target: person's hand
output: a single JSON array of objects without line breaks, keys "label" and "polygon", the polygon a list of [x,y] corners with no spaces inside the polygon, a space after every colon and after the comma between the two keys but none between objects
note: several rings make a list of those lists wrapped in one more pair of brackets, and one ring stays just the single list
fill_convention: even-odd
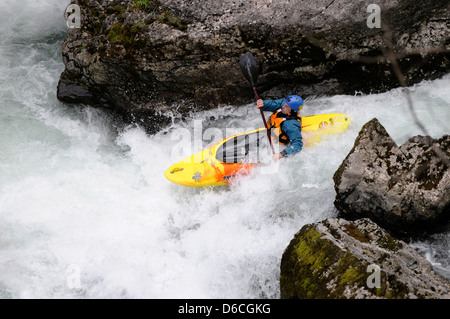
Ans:
[{"label": "person's hand", "polygon": [[258,99],[257,102],[257,108],[260,109],[264,106],[263,100],[262,99]]},{"label": "person's hand", "polygon": [[282,158],[283,156],[279,153],[277,153],[273,155],[272,158],[274,162],[276,162]]}]

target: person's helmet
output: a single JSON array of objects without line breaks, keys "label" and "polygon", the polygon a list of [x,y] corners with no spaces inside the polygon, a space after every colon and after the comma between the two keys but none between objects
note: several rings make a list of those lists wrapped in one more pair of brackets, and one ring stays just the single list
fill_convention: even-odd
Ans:
[{"label": "person's helmet", "polygon": [[290,95],[285,99],[286,103],[293,111],[297,112],[303,108],[303,100],[300,96],[294,95]]}]

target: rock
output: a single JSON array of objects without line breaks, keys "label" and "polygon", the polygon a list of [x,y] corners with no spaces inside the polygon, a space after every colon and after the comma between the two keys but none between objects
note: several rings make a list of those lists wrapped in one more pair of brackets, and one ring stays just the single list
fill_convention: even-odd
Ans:
[{"label": "rock", "polygon": [[402,299],[429,298],[433,299],[450,298],[450,283],[435,274],[430,263],[404,242],[394,238],[369,219],[361,219],[353,222],[336,218],[331,218],[318,223],[305,225],[293,238],[283,254],[281,262],[280,287],[281,298],[286,299],[300,298],[341,299],[351,298],[378,299]]},{"label": "rock", "polygon": [[[160,118],[167,118],[161,123],[156,117],[148,128],[153,133],[169,122],[174,103],[180,115],[186,115],[194,109],[215,107],[226,104],[243,104],[253,100],[253,93],[238,67],[239,58],[246,52],[252,52],[260,66],[258,89],[262,97],[279,98],[293,92],[301,95],[352,94],[356,91],[376,93],[399,85],[388,60],[365,62],[358,58],[379,56],[385,48],[382,29],[368,29],[366,22],[369,15],[366,3],[337,0],[323,0],[298,3],[290,0],[235,0],[231,1],[211,0],[206,2],[202,0],[71,0],[81,8],[81,29],[70,29],[61,50],[66,69],[61,78],[59,88],[65,88],[65,82],[76,83],[88,89],[91,94],[104,98],[129,117],[148,118],[137,113],[155,114]],[[405,1],[378,0],[383,16],[382,24],[391,26],[395,51],[400,53],[400,62],[408,84],[441,76],[449,72],[448,25],[447,0]]]},{"label": "rock", "polygon": [[60,81],[58,85],[57,96],[58,99],[64,102],[71,103],[76,103],[93,104],[95,99],[92,93],[81,85],[80,83],[69,80],[71,79],[67,79],[63,81]]},{"label": "rock", "polygon": [[449,166],[444,163],[450,158],[450,136],[446,135],[439,139],[433,139],[429,137],[417,136],[410,139],[399,148],[376,118],[364,125],[358,136],[352,149],[334,175],[336,198],[334,203],[343,218],[350,219],[369,218],[384,228],[400,236],[418,234],[435,230],[437,226],[446,224],[450,217],[450,175]]}]

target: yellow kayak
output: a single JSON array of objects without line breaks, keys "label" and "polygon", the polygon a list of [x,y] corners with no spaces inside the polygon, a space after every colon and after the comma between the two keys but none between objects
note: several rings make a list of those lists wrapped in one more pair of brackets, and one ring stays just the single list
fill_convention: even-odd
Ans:
[{"label": "yellow kayak", "polygon": [[[260,156],[263,152],[267,152],[267,147],[265,141],[268,139],[265,127],[255,130],[230,136],[215,144],[174,164],[166,170],[165,177],[170,181],[180,185],[194,187],[203,187],[227,185],[231,179],[237,176],[248,175],[252,168],[262,165]],[[308,147],[317,143],[327,136],[342,133],[348,128],[350,121],[348,115],[341,113],[329,113],[325,114],[306,116],[302,116],[302,136],[304,147]]]}]

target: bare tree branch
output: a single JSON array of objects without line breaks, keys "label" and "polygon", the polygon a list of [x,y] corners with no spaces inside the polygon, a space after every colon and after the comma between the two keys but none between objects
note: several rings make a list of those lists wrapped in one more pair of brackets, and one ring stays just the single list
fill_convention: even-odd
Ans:
[{"label": "bare tree branch", "polygon": [[[415,124],[422,131],[424,135],[430,135],[426,127],[421,122],[417,116],[407,84],[399,63],[399,59],[403,58],[409,55],[413,55],[417,54],[424,55],[450,52],[450,51],[444,47],[438,47],[426,49],[419,49],[400,52],[395,52],[392,40],[392,31],[387,22],[383,22],[382,31],[383,29],[383,39],[386,46],[381,48],[383,55],[374,57],[362,56],[354,54],[344,54],[346,60],[370,64],[373,63],[390,63],[397,79],[404,92],[409,110],[411,113]],[[327,42],[320,40],[313,36],[307,36],[307,39],[314,45],[324,48],[324,50],[336,56],[342,56],[343,52],[337,52],[330,48]],[[447,167],[450,167],[450,161],[447,155],[435,145],[428,145]]]},{"label": "bare tree branch", "polygon": [[[406,81],[403,72],[402,72],[398,61],[398,57],[393,49],[392,36],[392,32],[388,24],[384,22],[383,27],[384,35],[384,39],[386,46],[383,50],[383,54],[391,63],[395,74],[402,88],[405,95],[407,101],[408,107],[413,117],[415,123],[422,131],[426,135],[430,135],[427,129],[420,121],[415,111],[415,110],[410,93],[410,91],[407,87]],[[434,152],[444,163],[448,167],[450,167],[450,161],[445,153],[439,148],[433,144],[429,146]]]}]

